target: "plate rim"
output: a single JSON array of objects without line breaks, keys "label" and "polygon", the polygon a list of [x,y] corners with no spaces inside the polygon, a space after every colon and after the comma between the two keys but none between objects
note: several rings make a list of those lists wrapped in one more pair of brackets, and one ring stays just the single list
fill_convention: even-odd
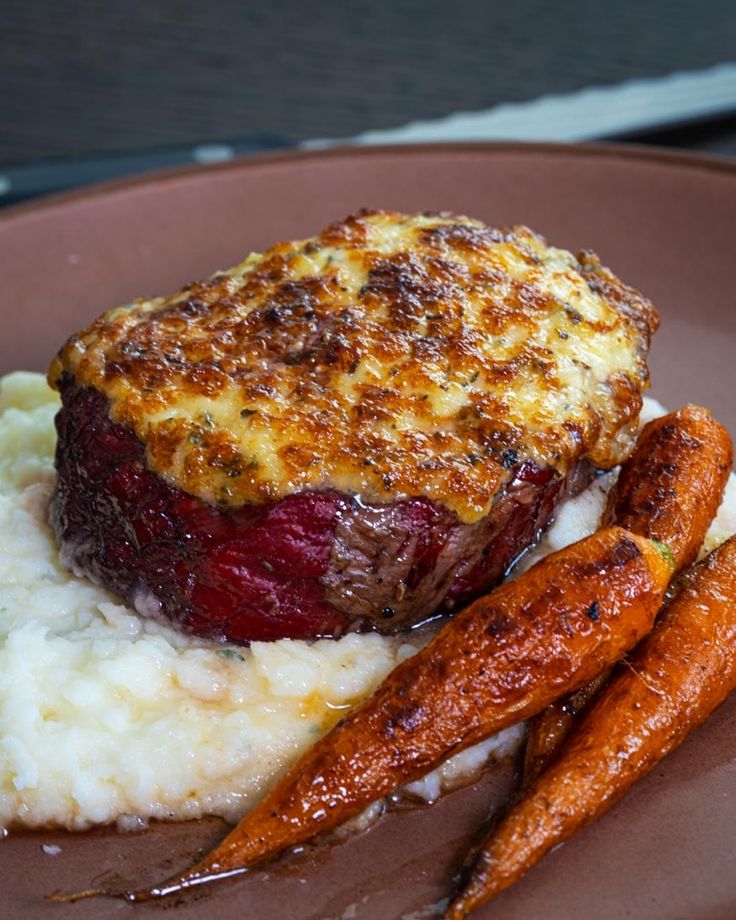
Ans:
[{"label": "plate rim", "polygon": [[[272,152],[239,158],[220,164],[202,166],[190,165],[165,169],[95,184],[8,207],[0,211],[0,228],[12,232],[12,227],[27,219],[39,221],[77,205],[161,185],[165,187],[183,180],[206,181],[208,176],[228,172],[249,174],[252,170],[271,165],[298,169],[300,162],[365,159],[387,154],[413,158],[458,153],[475,153],[487,156],[490,165],[495,154],[543,155],[552,159],[558,156],[581,158],[589,162],[618,162],[627,161],[660,165],[663,169],[678,168],[693,169],[694,174],[716,174],[724,172],[732,177],[736,176],[736,157],[732,160],[698,154],[663,151],[658,148],[609,144],[566,144],[503,142],[475,142],[413,145],[388,145],[372,147],[346,147],[307,151],[299,150]],[[12,833],[17,838],[24,837],[23,843],[46,832],[38,829],[16,830]],[[63,831],[65,836],[83,837],[79,832]],[[223,910],[216,895],[211,902],[217,909]],[[26,904],[30,916],[36,916],[33,904]],[[199,908],[194,909],[192,900],[192,916],[200,916]],[[114,828],[113,824],[102,827],[105,833]],[[19,907],[13,900],[9,904],[11,911]],[[157,834],[158,828],[153,823],[153,831]]]},{"label": "plate rim", "polygon": [[188,164],[153,170],[104,181],[18,203],[0,209],[0,228],[17,220],[94,199],[153,185],[163,185],[183,179],[256,169],[262,166],[288,166],[294,163],[358,158],[366,159],[387,154],[412,158],[442,154],[479,153],[492,154],[540,154],[552,157],[558,156],[635,161],[668,167],[713,172],[736,178],[736,157],[636,144],[604,142],[580,143],[512,141],[472,141],[377,145],[345,145],[316,149],[298,148],[243,155],[221,163],[207,164]]}]

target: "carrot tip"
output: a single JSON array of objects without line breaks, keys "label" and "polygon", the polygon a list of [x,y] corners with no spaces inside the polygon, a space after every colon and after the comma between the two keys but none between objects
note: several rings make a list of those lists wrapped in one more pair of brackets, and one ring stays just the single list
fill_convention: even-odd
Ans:
[{"label": "carrot tip", "polygon": [[466,908],[462,894],[450,901],[445,910],[442,916],[442,920],[463,920],[467,916],[469,911]]},{"label": "carrot tip", "polygon": [[123,892],[120,896],[130,903],[136,903],[161,898],[215,881],[236,877],[245,874],[249,871],[246,866],[232,869],[213,872],[194,873],[177,877],[168,881],[152,887]]},{"label": "carrot tip", "polygon": [[57,890],[45,896],[45,900],[54,903],[75,903],[82,900],[100,897],[105,897],[122,899],[130,903],[139,903],[160,898],[190,889],[209,882],[228,878],[244,874],[249,870],[245,868],[237,868],[218,872],[214,872],[181,876],[161,884],[147,888],[132,890],[87,889],[67,894],[63,894]]},{"label": "carrot tip", "polygon": [[80,891],[66,894],[61,894],[58,890],[44,896],[44,900],[55,903],[74,903],[81,900],[107,896],[115,897],[120,895],[101,889],[88,889]]}]

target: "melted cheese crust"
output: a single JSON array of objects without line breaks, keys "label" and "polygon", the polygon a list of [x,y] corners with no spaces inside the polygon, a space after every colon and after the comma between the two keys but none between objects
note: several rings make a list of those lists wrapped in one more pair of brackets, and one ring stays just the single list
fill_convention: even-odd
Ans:
[{"label": "melted cheese crust", "polygon": [[527,459],[565,474],[583,455],[604,468],[618,464],[629,450],[648,375],[645,358],[658,318],[651,304],[600,265],[594,255],[555,249],[526,227],[498,230],[464,217],[370,211],[352,216],[306,241],[282,243],[171,297],[139,302],[110,311],[67,341],[50,368],[49,381],[57,386],[65,373],[109,397],[112,419],[132,429],[145,446],[148,465],[170,483],[213,504],[231,507],[273,501],[301,489],[335,488],[377,502],[422,495],[445,504],[467,523],[483,518],[516,462]]}]

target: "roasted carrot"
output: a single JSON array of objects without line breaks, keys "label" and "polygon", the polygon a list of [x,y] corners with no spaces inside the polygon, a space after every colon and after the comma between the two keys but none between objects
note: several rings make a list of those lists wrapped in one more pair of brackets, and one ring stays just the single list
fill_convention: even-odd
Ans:
[{"label": "roasted carrot", "polygon": [[611,673],[611,667],[607,667],[595,678],[573,692],[554,701],[529,721],[525,745],[522,778],[522,789],[527,788],[543,771],[559,752],[575,724],[591,701],[607,682]]},{"label": "roasted carrot", "polygon": [[708,410],[697,406],[690,405],[652,421],[642,429],[635,451],[624,464],[610,498],[606,525],[617,524],[632,532],[666,544],[675,557],[675,571],[679,573],[695,561],[707,530],[718,510],[733,463],[733,448],[729,434],[714,418]]},{"label": "roasted carrot", "polygon": [[[604,524],[617,524],[632,532],[665,543],[674,555],[676,575],[693,562],[720,504],[733,461],[733,448],[728,433],[705,408],[689,405],[681,409],[652,421],[643,428],[631,457],[623,465],[617,482],[611,492]],[[609,672],[605,672],[589,684],[553,703],[531,721],[528,728],[523,773],[523,785],[528,786],[556,756],[576,720],[607,680]]]},{"label": "roasted carrot", "polygon": [[424,775],[451,754],[539,711],[555,697],[584,683],[631,648],[649,631],[671,576],[671,558],[656,544],[617,527],[596,534],[544,559],[517,580],[504,585],[469,606],[446,624],[429,645],[396,668],[374,694],[307,752],[254,810],[199,864],[159,886],[126,894],[131,901],[161,896],[221,877],[239,874],[253,864],[338,825],[402,783]]},{"label": "roasted carrot", "polygon": [[476,858],[467,884],[451,903],[445,915],[446,920],[460,920],[519,879],[548,852],[606,811],[637,781],[711,714],[736,686],[736,536],[732,538],[689,571],[649,637],[643,641],[626,666],[622,665],[577,725],[560,757],[538,778],[525,796],[506,814]]}]

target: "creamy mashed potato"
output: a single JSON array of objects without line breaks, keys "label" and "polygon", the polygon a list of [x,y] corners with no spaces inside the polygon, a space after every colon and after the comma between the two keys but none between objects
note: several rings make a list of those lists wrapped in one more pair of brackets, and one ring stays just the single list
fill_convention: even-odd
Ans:
[{"label": "creamy mashed potato", "polygon": [[[213,813],[237,820],[303,750],[333,725],[348,708],[371,693],[393,667],[421,646],[423,639],[351,634],[338,641],[254,643],[249,649],[224,646],[183,635],[122,606],[116,596],[61,569],[52,531],[47,522],[47,507],[53,484],[54,417],[59,401],[40,374],[14,373],[0,380],[0,827],[18,823],[30,826],[58,825],[73,829],[122,819],[122,826],[137,826],[127,816],[184,819]],[[481,766],[493,751],[506,750],[521,734],[513,729],[453,759],[410,791],[432,800],[461,774]]]},{"label": "creamy mashed potato", "polygon": [[[77,829],[117,820],[124,827],[137,826],[136,819],[161,818],[187,819],[211,813],[237,820],[313,740],[328,730],[344,711],[371,693],[389,671],[421,646],[422,638],[351,634],[337,641],[255,643],[248,649],[224,646],[189,637],[127,609],[114,595],[62,570],[47,518],[47,504],[53,485],[54,416],[59,402],[40,374],[14,373],[0,380],[0,827],[15,824],[31,826],[54,825]],[[407,787],[411,793],[431,801],[484,764],[489,757],[512,751],[523,735],[518,725],[455,757],[425,779]],[[615,474],[599,478],[583,495],[560,510],[558,519],[529,560],[566,544],[595,529]],[[732,476],[727,499],[708,537],[709,548],[736,530],[736,487]],[[650,402],[649,413],[662,411]]]}]

